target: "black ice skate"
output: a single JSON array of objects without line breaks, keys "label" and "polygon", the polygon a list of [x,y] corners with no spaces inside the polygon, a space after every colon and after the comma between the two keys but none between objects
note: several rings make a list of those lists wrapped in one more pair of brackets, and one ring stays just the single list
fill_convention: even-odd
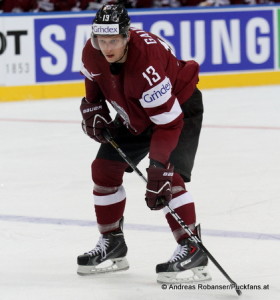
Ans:
[{"label": "black ice skate", "polygon": [[157,282],[162,283],[194,283],[202,281],[207,281],[212,279],[207,269],[208,262],[208,258],[206,254],[200,249],[198,247],[195,242],[194,242],[189,238],[181,241],[173,255],[168,262],[156,265],[156,272],[158,275]]},{"label": "black ice skate", "polygon": [[125,242],[124,237],[122,230],[118,230],[110,233],[101,235],[101,236],[95,248],[92,250],[82,255],[78,256],[77,260],[78,266],[77,274],[82,275],[86,275],[104,273],[109,272],[113,272],[122,270],[126,270],[130,267],[126,258],[127,250],[127,246]]}]

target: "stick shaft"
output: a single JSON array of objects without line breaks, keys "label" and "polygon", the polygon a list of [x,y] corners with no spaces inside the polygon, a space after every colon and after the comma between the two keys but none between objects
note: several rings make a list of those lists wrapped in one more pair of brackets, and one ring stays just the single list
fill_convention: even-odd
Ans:
[{"label": "stick shaft", "polygon": [[[202,249],[213,263],[233,286],[239,296],[243,293],[241,291],[238,287],[236,283],[231,278],[217,261],[208,250],[202,243],[201,241],[191,230],[185,223],[177,213],[167,204],[166,206],[169,210],[171,214],[173,217],[185,231],[197,245],[200,249]],[[115,141],[110,136],[106,134],[105,137],[108,142],[115,148],[120,155],[137,174],[147,183],[147,179],[132,161],[121,149]]]}]

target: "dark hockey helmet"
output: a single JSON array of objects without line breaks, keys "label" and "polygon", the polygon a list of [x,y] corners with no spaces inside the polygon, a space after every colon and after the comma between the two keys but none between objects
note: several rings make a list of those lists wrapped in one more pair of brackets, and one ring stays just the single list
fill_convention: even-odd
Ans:
[{"label": "dark hockey helmet", "polygon": [[121,34],[127,36],[129,30],[130,24],[130,18],[125,7],[121,4],[117,4],[115,5],[103,5],[102,8],[97,11],[95,19],[93,21],[92,27],[92,31],[93,35],[112,35]]}]

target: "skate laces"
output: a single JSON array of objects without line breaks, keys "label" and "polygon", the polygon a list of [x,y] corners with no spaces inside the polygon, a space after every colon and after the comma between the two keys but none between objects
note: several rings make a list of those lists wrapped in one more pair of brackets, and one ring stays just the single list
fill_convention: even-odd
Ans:
[{"label": "skate laces", "polygon": [[99,239],[98,243],[97,243],[95,248],[87,253],[91,256],[94,256],[98,254],[101,254],[102,258],[106,256],[106,250],[109,244],[109,240],[105,238],[104,239],[102,235]]},{"label": "skate laces", "polygon": [[188,254],[189,248],[187,245],[178,245],[172,256],[169,260],[170,263],[175,262],[181,259]]}]

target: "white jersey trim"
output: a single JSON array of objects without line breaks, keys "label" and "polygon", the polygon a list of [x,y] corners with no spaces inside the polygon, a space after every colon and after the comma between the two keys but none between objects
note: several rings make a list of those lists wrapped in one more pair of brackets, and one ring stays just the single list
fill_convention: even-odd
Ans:
[{"label": "white jersey trim", "polygon": [[[179,196],[172,199],[169,203],[170,208],[174,210],[176,210],[175,209],[187,204],[194,203],[193,199],[190,193],[189,192],[185,192],[187,193],[182,194]],[[168,208],[166,207],[164,207],[163,210],[164,214],[166,214],[170,212]]]},{"label": "white jersey trim", "polygon": [[151,108],[159,106],[165,103],[169,100],[172,95],[171,90],[172,92],[172,86],[169,78],[165,76],[165,79],[160,83],[142,94],[142,99],[141,97],[140,102],[143,108]]},{"label": "white jersey trim", "polygon": [[113,194],[107,195],[102,196],[94,195],[94,203],[95,205],[104,206],[115,204],[125,200],[126,196],[125,190],[123,186],[120,186],[117,192]]},{"label": "white jersey trim", "polygon": [[81,71],[89,80],[93,81],[92,76],[91,75],[85,67],[86,66],[82,65],[81,70]]},{"label": "white jersey trim", "polygon": [[158,125],[162,125],[167,124],[171,122],[177,118],[182,112],[182,110],[178,101],[176,97],[174,104],[169,112],[165,112],[157,115],[151,116],[150,118],[152,122]]}]

